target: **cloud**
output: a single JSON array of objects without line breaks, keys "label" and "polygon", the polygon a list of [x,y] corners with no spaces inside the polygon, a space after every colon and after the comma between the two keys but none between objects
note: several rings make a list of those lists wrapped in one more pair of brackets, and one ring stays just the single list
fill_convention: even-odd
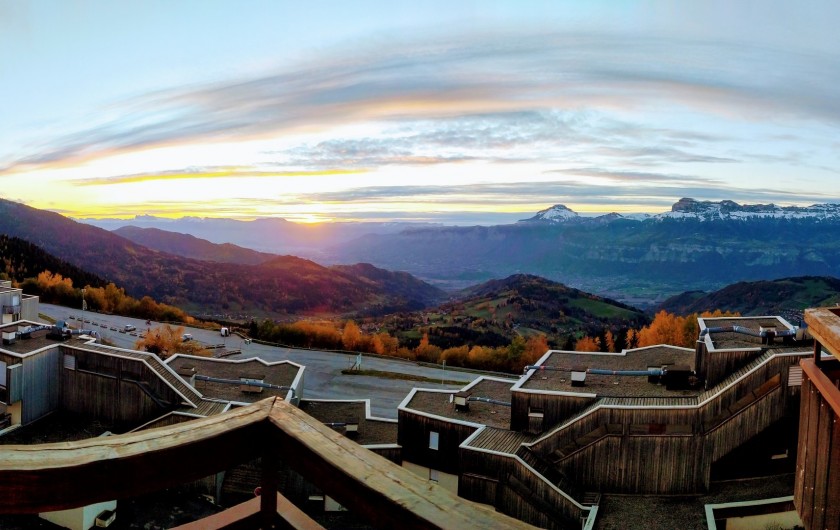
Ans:
[{"label": "cloud", "polygon": [[95,178],[78,179],[71,181],[76,186],[94,186],[123,184],[153,181],[195,179],[240,178],[264,178],[313,176],[349,175],[367,173],[367,169],[338,169],[279,171],[262,171],[246,168],[190,168],[182,170],[132,174]]},{"label": "cloud", "polygon": [[[834,55],[803,54],[740,45],[625,35],[581,34],[544,34],[490,39],[481,37],[465,38],[457,42],[416,43],[412,46],[392,50],[349,51],[340,56],[322,57],[279,73],[236,82],[163,90],[117,105],[114,118],[52,138],[20,156],[9,156],[3,170],[53,164],[145,147],[221,139],[244,139],[308,128],[326,128],[343,123],[379,121],[414,125],[423,120],[447,120],[469,126],[467,130],[438,128],[415,137],[427,146],[442,145],[468,150],[501,148],[541,141],[540,128],[526,119],[550,115],[544,111],[573,112],[588,108],[606,116],[613,112],[649,113],[663,118],[676,105],[727,123],[736,120],[766,120],[789,123],[793,120],[815,120],[840,125],[840,101],[835,91],[840,82],[840,58]],[[659,152],[642,156],[692,162],[728,162],[726,158],[658,146]],[[519,128],[526,136],[504,135],[491,121],[483,134],[481,119],[504,115],[524,117]],[[554,121],[554,131],[574,142],[593,141],[581,133],[577,123]],[[709,142],[708,133],[675,129],[668,140],[690,144]],[[610,133],[630,141],[632,127]],[[397,158],[400,145],[393,140],[387,157]],[[405,158],[419,154],[402,146]],[[419,155],[418,162],[434,161],[434,157]],[[325,158],[331,157],[330,146],[322,146]],[[667,129],[658,129],[665,139]]]},{"label": "cloud", "polygon": [[609,169],[591,168],[570,168],[549,170],[544,173],[549,174],[554,173],[567,175],[575,177],[590,177],[610,179],[619,182],[638,182],[649,183],[690,185],[720,185],[720,180],[682,174],[672,174],[649,172],[618,170],[610,170]]},{"label": "cloud", "polygon": [[[747,190],[726,185],[710,186],[705,179],[670,175],[634,175],[630,172],[613,172],[602,170],[588,169],[590,175],[619,177],[619,184],[607,186],[565,181],[504,183],[498,184],[381,186],[365,187],[342,191],[315,193],[300,196],[307,202],[319,204],[344,204],[350,209],[355,205],[391,205],[427,203],[433,205],[478,205],[497,204],[506,206],[566,203],[585,204],[595,206],[631,206],[668,207],[684,196],[702,200],[735,200],[749,203],[770,202],[785,204],[820,203],[832,198],[818,194],[803,194],[777,189]],[[667,184],[655,186],[638,186],[639,179]],[[581,170],[569,170],[570,173],[581,174]]]}]

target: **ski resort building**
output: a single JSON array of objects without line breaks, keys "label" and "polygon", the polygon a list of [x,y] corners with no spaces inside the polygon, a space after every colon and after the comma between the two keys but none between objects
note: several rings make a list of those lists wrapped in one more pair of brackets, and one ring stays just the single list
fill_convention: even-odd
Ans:
[{"label": "ski resort building", "polygon": [[[54,325],[22,320],[1,326],[0,369],[1,376],[0,477],[0,527],[25,528],[29,523],[4,518],[2,514],[40,513],[43,518],[67,529],[109,525],[120,514],[116,501],[174,486],[206,494],[215,501],[244,501],[240,506],[196,522],[193,528],[258,527],[320,528],[312,518],[278,493],[281,489],[310,513],[351,510],[380,524],[445,527],[453,522],[477,521],[490,527],[525,528],[524,524],[463,501],[441,490],[430,491],[414,475],[392,463],[401,461],[396,420],[372,417],[368,400],[304,400],[304,367],[288,361],[268,363],[259,359],[229,360],[176,355],[164,363],[155,354],[99,345],[95,329],[72,329],[61,321]],[[110,429],[128,434],[112,436]],[[254,498],[254,491],[268,493]]]},{"label": "ski resort building", "polygon": [[311,516],[348,513],[378,528],[546,528],[600,530],[631,528],[678,528],[689,530],[775,522],[812,528],[838,528],[840,513],[831,503],[840,495],[834,475],[839,463],[840,310],[822,309],[805,313],[811,335],[776,316],[700,319],[695,349],[658,345],[609,354],[550,350],[520,377],[483,376],[457,390],[413,389],[398,407],[398,420],[373,417],[368,400],[307,399],[303,366],[287,361],[269,363],[259,359],[216,359],[176,354],[165,362],[152,354],[98,344],[95,330],[40,324],[31,319],[0,325],[0,419],[0,464],[0,513],[46,513],[45,518],[69,528],[86,528],[120,516],[116,501],[176,486],[203,493],[215,503],[241,503],[182,528],[320,528]]},{"label": "ski resort building", "polygon": [[[415,389],[399,407],[399,440],[403,450],[403,466],[430,480],[443,481],[462,497],[493,506],[499,511],[544,528],[612,528],[610,521],[628,520],[636,509],[633,502],[621,502],[628,495],[647,501],[687,494],[696,500],[683,507],[686,520],[702,521],[700,528],[706,528],[705,506],[695,499],[718,500],[722,481],[764,474],[791,474],[796,453],[800,387],[803,381],[799,361],[813,355],[811,343],[800,330],[777,316],[699,320],[700,332],[696,350],[663,345],[627,350],[617,354],[549,351],[516,382],[483,379],[452,393]],[[771,506],[772,510],[792,512],[791,496]],[[792,493],[790,480],[778,483],[776,491]],[[751,494],[743,492],[728,497],[751,501]]]},{"label": "ski resort building", "polygon": [[11,281],[0,280],[0,314],[2,318],[0,321],[0,325],[6,324],[20,320],[37,320],[38,316],[38,296],[24,294],[21,289],[12,287]]}]

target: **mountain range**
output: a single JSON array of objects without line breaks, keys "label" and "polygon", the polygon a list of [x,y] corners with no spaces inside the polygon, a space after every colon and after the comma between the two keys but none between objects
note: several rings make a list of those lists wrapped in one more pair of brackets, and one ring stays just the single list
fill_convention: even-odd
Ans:
[{"label": "mountain range", "polygon": [[[187,218],[176,220],[145,217],[127,221],[110,220],[90,221],[113,228],[136,223],[138,227],[182,232],[218,243],[228,243],[264,252],[291,253],[328,265],[368,262],[383,269],[405,271],[434,285],[452,291],[487,280],[521,273],[538,275],[583,290],[649,309],[672,295],[688,290],[710,291],[732,283],[804,275],[840,276],[840,240],[834,236],[840,229],[840,204],[820,204],[804,207],[700,201],[684,197],[668,211],[657,215],[612,213],[594,217],[580,215],[564,205],[556,205],[514,224],[490,226],[450,226],[404,223],[329,223],[308,226],[279,219],[244,220]],[[192,253],[172,245],[161,250],[190,257],[207,257],[193,244],[187,244]],[[138,237],[121,228],[123,234],[138,242]],[[247,259],[258,261],[263,258],[257,253]],[[223,261],[229,259],[217,254],[212,260]],[[156,232],[150,239],[169,237]],[[236,259],[246,259],[240,249]]]},{"label": "mountain range", "polygon": [[603,224],[621,219],[638,221],[675,219],[705,221],[792,219],[804,219],[840,222],[840,204],[817,204],[806,207],[789,206],[785,207],[769,204],[742,205],[730,200],[717,202],[709,201],[700,201],[690,198],[683,198],[673,205],[670,211],[655,215],[647,214],[631,214],[623,215],[615,212],[595,217],[583,217],[562,204],[555,205],[539,212],[530,218],[519,221],[521,223],[588,223]]},{"label": "mountain range", "polygon": [[492,226],[407,228],[400,233],[369,235],[329,249],[332,260],[365,260],[383,268],[404,270],[437,285],[456,287],[517,273],[535,274],[587,291],[613,298],[637,306],[651,307],[671,295],[688,290],[713,290],[734,282],[804,275],[840,276],[840,205],[817,205],[805,208],[765,205],[741,206],[731,201],[709,202],[682,199],[668,212],[652,216],[626,216],[618,214],[583,218],[560,204],[516,224]]},{"label": "mountain range", "polygon": [[[55,213],[36,209],[12,201],[0,200],[0,233],[19,238],[37,246],[57,258],[125,288],[127,293],[137,298],[148,295],[159,301],[178,306],[190,312],[220,316],[252,316],[290,314],[376,314],[401,310],[411,310],[434,305],[445,297],[442,291],[405,273],[383,271],[367,264],[330,268],[293,256],[266,256],[267,260],[254,264],[204,260],[185,257],[147,247],[98,227],[79,223]],[[218,254],[253,255],[253,251],[222,246]],[[172,236],[179,240],[190,238]]]}]

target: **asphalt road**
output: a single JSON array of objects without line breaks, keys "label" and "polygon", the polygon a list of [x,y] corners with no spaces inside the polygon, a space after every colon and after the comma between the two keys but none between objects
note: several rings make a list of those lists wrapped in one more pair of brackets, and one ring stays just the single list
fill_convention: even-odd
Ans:
[{"label": "asphalt road", "polygon": [[[186,327],[184,332],[192,334],[194,339],[210,345],[223,344],[228,350],[242,349],[242,354],[229,357],[233,359],[240,358],[259,357],[268,362],[288,360],[305,365],[303,397],[314,399],[371,399],[371,415],[387,418],[396,418],[398,405],[414,387],[425,388],[458,388],[463,385],[449,385],[366,376],[343,375],[340,371],[351,367],[357,358],[353,355],[329,352],[275,347],[252,343],[247,345],[239,336],[221,337],[218,332]],[[94,330],[117,347],[134,348],[139,337],[134,335],[147,329],[145,320],[71,309],[66,307],[41,303],[39,312],[54,319],[67,321],[71,326]],[[413,362],[364,356],[362,362],[362,369],[409,374],[429,378],[462,381],[464,385],[478,377],[475,373],[421,366]],[[130,333],[120,332],[128,324],[135,326],[138,331]],[[152,322],[152,328],[161,324]]]}]

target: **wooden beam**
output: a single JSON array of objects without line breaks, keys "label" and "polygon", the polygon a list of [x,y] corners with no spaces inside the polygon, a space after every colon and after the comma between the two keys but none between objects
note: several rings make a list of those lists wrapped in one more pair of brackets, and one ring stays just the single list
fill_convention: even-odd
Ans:
[{"label": "wooden beam", "polygon": [[0,447],[0,513],[36,513],[66,509],[103,501],[125,498],[163,489],[207,476],[260,456],[260,445],[254,442],[263,438],[268,424],[266,419],[273,403],[273,398],[219,416],[130,434],[105,437],[76,442],[65,442],[27,446],[13,445]]},{"label": "wooden beam", "polygon": [[840,361],[840,308],[813,308],[805,310],[804,320],[808,325],[808,331],[823,347],[827,351]]},{"label": "wooden beam", "polygon": [[[173,528],[172,530],[226,530],[251,529],[259,526],[259,520],[261,509],[261,501],[260,497],[255,498],[208,517]],[[277,508],[275,516],[285,523],[285,527],[300,530],[324,530],[324,528],[278,492],[275,500]]]},{"label": "wooden beam", "polygon": [[351,511],[365,518],[373,525],[382,528],[420,529],[509,528],[534,528],[527,524],[461,498],[347,439],[288,403],[276,400],[270,414],[270,421],[277,428],[270,431],[272,444],[277,447],[287,463],[310,481]]},{"label": "wooden beam", "polygon": [[804,359],[799,362],[803,372],[810,380],[813,385],[825,401],[833,410],[836,416],[840,416],[840,390],[833,383],[811,359]]},{"label": "wooden beam", "polygon": [[[452,528],[534,528],[529,525],[463,499],[421,478],[335,432],[293,406],[278,399],[270,399],[217,416],[141,432],[82,441],[26,446],[6,446],[0,449],[0,513],[37,513],[71,508],[107,500],[131,497],[198,479],[261,456],[267,459],[267,470],[263,483],[269,490],[277,487],[271,471],[273,456],[281,458],[329,495],[376,526],[384,528]],[[273,506],[271,526],[279,521],[274,515],[284,504],[263,499],[256,502],[263,509]],[[308,522],[278,524],[307,529]],[[259,519],[267,518],[267,512],[260,511]],[[263,491],[264,495],[275,495],[274,491]]]},{"label": "wooden beam", "polygon": [[261,462],[262,466],[260,507],[262,527],[263,530],[268,530],[276,528],[277,499],[279,460],[276,449],[270,446],[270,444],[265,444],[263,449]]}]

